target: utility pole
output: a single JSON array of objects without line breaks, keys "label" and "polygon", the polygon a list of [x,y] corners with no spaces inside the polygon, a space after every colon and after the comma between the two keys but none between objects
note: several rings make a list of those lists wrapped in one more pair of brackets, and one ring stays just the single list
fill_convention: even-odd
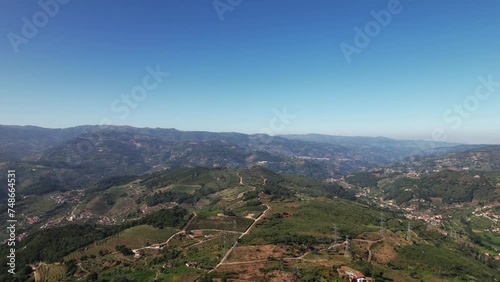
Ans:
[{"label": "utility pole", "polygon": [[450,237],[455,243],[457,240],[457,236],[456,231],[453,227],[450,232]]},{"label": "utility pole", "polygon": [[227,230],[225,229],[223,229],[223,252],[222,257],[224,257],[227,251]]},{"label": "utility pole", "polygon": [[235,219],[234,218],[233,223],[234,238],[233,242],[234,240],[233,244],[236,243],[236,242],[238,238],[237,227],[237,223]]},{"label": "utility pole", "polygon": [[407,241],[411,241],[411,226],[409,221],[408,223],[407,238],[406,237]]},{"label": "utility pole", "polygon": [[345,257],[349,257],[351,256],[349,252],[349,236],[346,236],[345,246],[345,250],[344,255]]},{"label": "utility pole", "polygon": [[333,225],[334,233],[334,237],[333,248],[335,253],[337,250],[338,239],[336,238],[338,238],[338,234],[337,225],[335,224]]},{"label": "utility pole", "polygon": [[298,266],[296,264],[294,273],[295,275],[295,279],[300,278],[301,278],[302,274],[301,276],[301,272]]},{"label": "utility pole", "polygon": [[381,227],[380,231],[383,239],[385,239],[385,222],[384,213],[381,212],[380,215],[380,227]]}]

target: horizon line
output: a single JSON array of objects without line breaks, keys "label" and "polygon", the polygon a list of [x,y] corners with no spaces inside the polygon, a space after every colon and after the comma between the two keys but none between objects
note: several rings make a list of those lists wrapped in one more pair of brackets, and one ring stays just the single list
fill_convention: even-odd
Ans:
[{"label": "horizon line", "polygon": [[57,130],[62,130],[75,128],[82,127],[116,127],[142,129],[152,129],[175,130],[181,132],[202,132],[222,134],[240,134],[249,136],[256,135],[265,135],[273,137],[279,137],[286,138],[283,136],[302,136],[315,135],[331,137],[363,138],[385,138],[390,140],[401,141],[407,141],[430,142],[450,144],[463,145],[500,145],[500,143],[471,143],[451,141],[440,141],[425,139],[402,139],[389,137],[378,135],[379,136],[357,135],[343,135],[319,133],[312,132],[308,133],[292,133],[271,135],[266,133],[248,133],[233,131],[221,131],[199,130],[185,130],[172,127],[156,127],[125,125],[108,125],[86,124],[64,127],[52,127],[42,126],[30,124],[23,125],[5,124],[0,124],[0,126],[11,127],[30,127],[42,129]]}]

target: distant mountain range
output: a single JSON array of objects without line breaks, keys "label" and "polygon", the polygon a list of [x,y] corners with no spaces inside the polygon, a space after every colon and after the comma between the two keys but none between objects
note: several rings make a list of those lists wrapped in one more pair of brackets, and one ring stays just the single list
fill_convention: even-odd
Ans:
[{"label": "distant mountain range", "polygon": [[138,128],[127,126],[81,126],[63,129],[50,129],[31,126],[12,126],[0,125],[0,162],[4,162],[1,166],[15,166],[22,170],[31,170],[30,177],[22,186],[27,187],[34,185],[39,188],[36,183],[46,183],[45,187],[49,186],[69,188],[76,188],[107,176],[133,174],[137,174],[177,167],[217,167],[244,168],[260,165],[280,173],[297,173],[323,180],[327,178],[365,169],[378,164],[399,161],[412,156],[432,155],[459,152],[482,147],[478,145],[464,145],[453,143],[425,141],[403,141],[379,137],[352,137],[319,135],[318,134],[271,136],[261,134],[219,133],[200,131],[181,131],[174,129],[152,128]]}]

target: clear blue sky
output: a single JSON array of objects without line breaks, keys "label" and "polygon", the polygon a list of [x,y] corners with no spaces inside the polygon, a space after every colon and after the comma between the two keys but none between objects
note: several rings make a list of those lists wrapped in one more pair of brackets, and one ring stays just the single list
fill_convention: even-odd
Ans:
[{"label": "clear blue sky", "polygon": [[[185,130],[233,131],[247,133],[262,132],[276,118],[273,109],[281,110],[286,106],[287,112],[296,116],[283,128],[280,122],[270,128],[273,133],[319,133],[339,135],[385,136],[402,139],[431,139],[433,130],[440,127],[447,141],[500,143],[500,84],[500,31],[500,1],[445,1],[401,0],[389,22],[373,33],[370,42],[351,55],[349,63],[340,47],[342,42],[355,47],[356,26],[363,30],[374,17],[370,11],[388,10],[393,1],[271,0],[243,0],[220,18],[211,0],[131,1],[72,0],[44,19],[43,8],[35,1],[5,1],[0,1],[0,124],[36,125],[47,127],[67,127],[84,124],[99,124],[103,119],[114,124],[144,127],[172,127]],[[121,101],[121,97],[142,86],[148,67],[170,73],[157,87],[150,87],[145,100],[133,101],[135,108]],[[486,86],[480,89],[490,97],[479,99],[474,95],[481,75],[486,79],[490,74],[495,82],[488,93]],[[23,16],[39,30],[33,36],[24,25]],[[460,114],[453,107],[469,102],[469,108]]]}]

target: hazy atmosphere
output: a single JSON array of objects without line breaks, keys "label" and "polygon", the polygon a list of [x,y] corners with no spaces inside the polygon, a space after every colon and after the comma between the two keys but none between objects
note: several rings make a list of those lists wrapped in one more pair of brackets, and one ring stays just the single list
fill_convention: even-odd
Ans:
[{"label": "hazy atmosphere", "polygon": [[232,132],[280,134],[314,133],[355,136],[384,136],[399,139],[420,139],[472,143],[500,143],[498,111],[500,80],[500,25],[498,1],[378,1],[231,1],[231,5],[224,1],[48,1],[44,4],[28,1],[1,1],[1,35],[0,94],[4,100],[0,113],[0,123],[12,125],[33,125],[52,128],[106,124]]},{"label": "hazy atmosphere", "polygon": [[500,1],[496,0],[195,0],[0,0],[0,231],[0,282],[415,282],[500,281]]}]

